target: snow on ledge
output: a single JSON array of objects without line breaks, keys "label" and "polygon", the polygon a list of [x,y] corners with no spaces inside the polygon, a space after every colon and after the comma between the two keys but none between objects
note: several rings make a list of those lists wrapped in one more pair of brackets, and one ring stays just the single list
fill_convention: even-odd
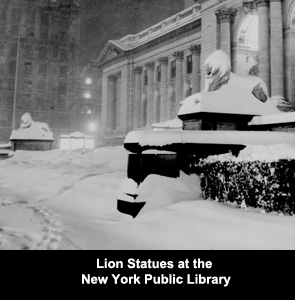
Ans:
[{"label": "snow on ledge", "polygon": [[60,135],[60,138],[71,138],[69,137],[78,138],[93,138],[93,136],[89,136],[82,133],[78,131],[75,132],[68,135],[64,134]]},{"label": "snow on ledge", "polygon": [[154,130],[158,130],[175,129],[182,130],[183,124],[182,120],[178,119],[180,118],[175,118],[171,120],[170,120],[160,123],[155,123],[151,125]]},{"label": "snow on ledge", "polygon": [[291,123],[295,123],[295,112],[285,112],[287,113],[274,114],[270,115],[258,116],[253,117],[253,119],[247,124],[250,125],[263,125],[274,124]]},{"label": "snow on ledge", "polygon": [[295,145],[295,133],[291,132],[257,131],[209,131],[189,130],[185,131],[175,130],[161,130],[157,131],[151,130],[143,130],[139,131],[133,131],[128,133],[124,141],[124,144],[130,144],[134,143],[143,146],[162,146],[174,144],[192,143],[193,144],[221,144],[244,145],[254,145],[263,144],[267,145],[274,144],[290,144]]}]

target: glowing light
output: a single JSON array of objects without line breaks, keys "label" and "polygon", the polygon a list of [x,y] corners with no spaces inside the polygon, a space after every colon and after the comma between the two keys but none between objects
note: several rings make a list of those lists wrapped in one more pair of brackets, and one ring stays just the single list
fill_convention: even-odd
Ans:
[{"label": "glowing light", "polygon": [[97,129],[97,124],[94,122],[92,122],[88,124],[88,130],[93,132],[94,131]]},{"label": "glowing light", "polygon": [[85,92],[84,97],[84,98],[89,99],[91,98],[91,93],[89,92]]},{"label": "glowing light", "polygon": [[87,77],[85,81],[86,84],[88,85],[92,84],[92,79],[89,77]]}]

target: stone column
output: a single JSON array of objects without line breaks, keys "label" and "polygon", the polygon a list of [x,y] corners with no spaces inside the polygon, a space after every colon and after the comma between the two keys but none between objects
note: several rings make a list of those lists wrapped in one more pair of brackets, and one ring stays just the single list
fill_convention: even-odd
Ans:
[{"label": "stone column", "polygon": [[136,128],[141,127],[141,81],[142,67],[140,66],[138,66],[134,68],[135,78],[135,86],[134,101],[135,99],[134,106],[134,127]]},{"label": "stone column", "polygon": [[147,83],[147,122],[146,126],[150,126],[153,122],[153,109],[154,95],[153,91],[154,77],[154,62],[149,62],[145,64],[145,66],[147,69],[148,82]]},{"label": "stone column", "polygon": [[115,103],[116,87],[116,83],[115,76],[113,75],[109,76],[108,77],[108,85],[107,104],[107,128],[108,130],[112,130],[116,129],[116,110]]},{"label": "stone column", "polygon": [[183,77],[183,58],[184,56],[183,51],[177,51],[173,53],[173,56],[176,60],[176,71],[175,86],[176,106],[180,105],[179,104],[183,99],[183,85],[182,81]]},{"label": "stone column", "polygon": [[189,49],[192,55],[192,94],[194,94],[200,92],[200,75],[199,77],[200,71],[200,61],[201,45],[193,45],[189,47]]},{"label": "stone column", "polygon": [[284,45],[283,36],[282,4],[281,1],[283,0],[270,0],[270,6],[271,32],[270,51],[271,73],[271,96],[279,95],[284,96],[284,59],[283,61],[284,56],[283,43]]},{"label": "stone column", "polygon": [[270,39],[269,34],[270,36],[269,25],[269,0],[255,0],[258,8],[258,26],[259,30],[258,35],[258,43],[259,47],[258,56],[258,63],[259,77],[265,82],[270,94]]},{"label": "stone column", "polygon": [[160,122],[162,122],[167,121],[168,117],[167,112],[168,114],[168,108],[167,89],[167,75],[168,57],[162,57],[158,60],[161,65],[161,83],[160,87],[161,103],[160,113],[161,112],[160,118]]},{"label": "stone column", "polygon": [[220,49],[226,52],[229,56],[230,59],[231,57],[231,40],[230,29],[230,25],[236,13],[235,9],[228,8],[224,8],[220,9],[216,12],[215,13],[217,17],[218,21],[220,25]]}]

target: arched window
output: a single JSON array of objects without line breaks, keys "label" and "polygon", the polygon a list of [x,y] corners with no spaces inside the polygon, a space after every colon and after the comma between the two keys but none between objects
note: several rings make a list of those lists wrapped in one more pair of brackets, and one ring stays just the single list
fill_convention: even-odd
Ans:
[{"label": "arched window", "polygon": [[237,35],[236,59],[236,64],[233,68],[233,71],[242,74],[248,75],[250,70],[253,66],[257,64],[258,42],[258,16],[255,14],[251,14],[246,17],[241,24],[238,30]]}]

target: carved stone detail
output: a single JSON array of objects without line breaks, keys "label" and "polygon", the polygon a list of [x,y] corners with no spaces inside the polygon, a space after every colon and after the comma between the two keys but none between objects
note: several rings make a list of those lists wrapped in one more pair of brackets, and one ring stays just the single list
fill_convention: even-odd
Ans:
[{"label": "carved stone detail", "polygon": [[255,0],[257,7],[268,7],[269,5],[269,0]]},{"label": "carved stone detail", "polygon": [[135,74],[141,74],[142,72],[142,67],[140,66],[135,66],[133,69]]},{"label": "carved stone detail", "polygon": [[173,53],[173,57],[177,60],[183,60],[184,56],[184,55],[183,51],[176,51]]},{"label": "carved stone detail", "polygon": [[244,1],[243,4],[243,11],[247,14],[252,13],[252,10],[257,9],[257,5],[255,0],[251,1]]},{"label": "carved stone detail", "polygon": [[105,58],[107,60],[112,58],[118,55],[119,53],[119,51],[113,47],[110,47],[107,52]]},{"label": "carved stone detail", "polygon": [[216,15],[219,22],[222,23],[227,23],[232,22],[234,17],[235,17],[236,13],[236,9],[226,8],[222,8],[215,12],[215,16]]},{"label": "carved stone detail", "polygon": [[154,69],[154,62],[147,62],[146,64],[145,62],[145,67],[148,69]]},{"label": "carved stone detail", "polygon": [[201,45],[193,45],[189,47],[189,51],[190,49],[191,54],[196,55],[200,55],[201,51]]},{"label": "carved stone detail", "polygon": [[168,57],[160,57],[158,60],[158,61],[161,65],[164,64],[162,65],[167,65],[168,63]]}]

